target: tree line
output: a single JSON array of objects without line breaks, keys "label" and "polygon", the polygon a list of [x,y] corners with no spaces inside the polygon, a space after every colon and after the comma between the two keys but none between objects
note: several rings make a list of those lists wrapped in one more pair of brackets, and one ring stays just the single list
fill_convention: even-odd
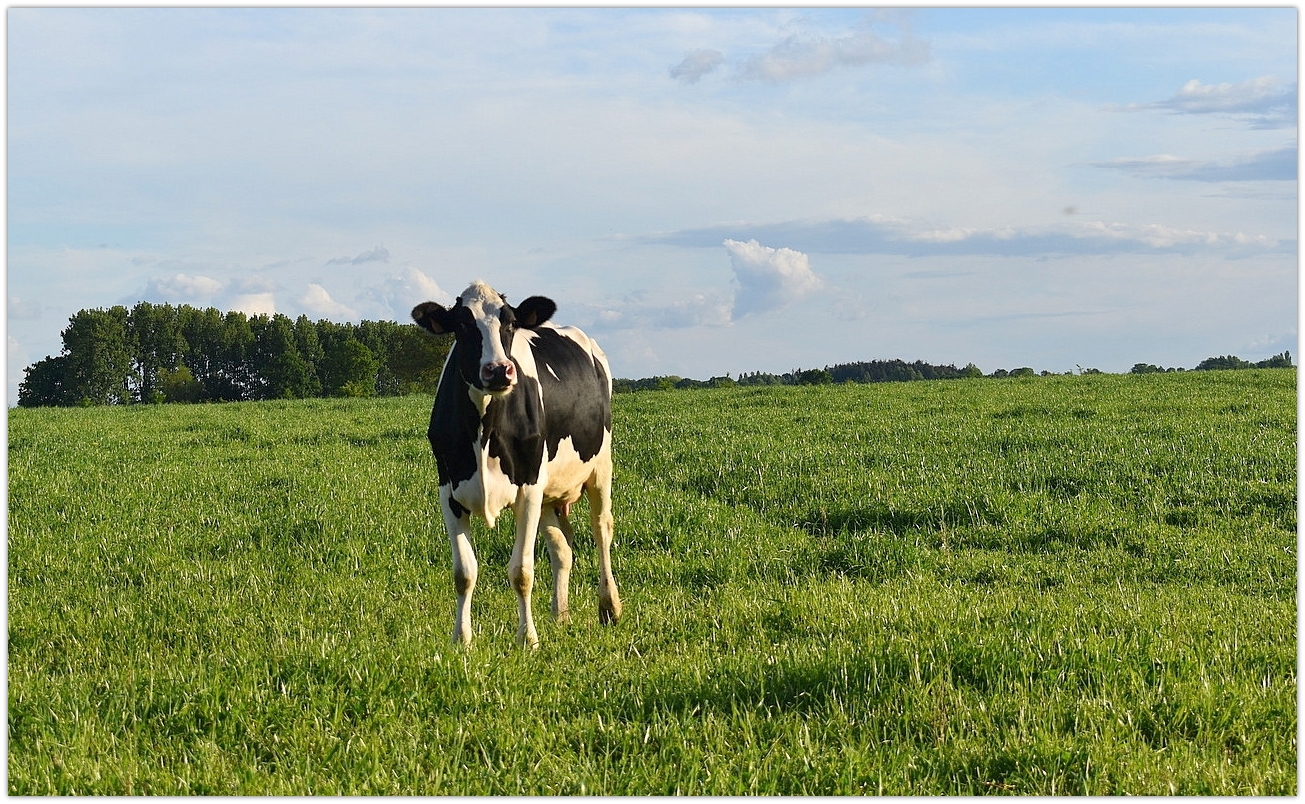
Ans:
[{"label": "tree line", "polygon": [[[1054,375],[1048,371],[1037,372],[1033,368],[999,369],[986,374],[972,362],[959,369],[953,364],[935,365],[920,361],[908,362],[897,359],[840,364],[819,369],[796,370],[783,374],[756,372],[742,374],[736,379],[726,375],[703,381],[671,375],[650,377],[636,380],[618,379],[613,382],[616,393],[641,391],[740,386],[791,385],[813,385],[847,383],[905,382],[910,381],[978,378],[997,379]],[[1290,352],[1286,351],[1268,359],[1253,363],[1233,356],[1213,357],[1201,361],[1193,371],[1261,368],[1293,368]],[[1133,374],[1185,371],[1185,368],[1166,368],[1138,362],[1129,372]],[[1078,367],[1081,374],[1103,374],[1099,369]]]},{"label": "tree line", "polygon": [[243,313],[141,302],[129,309],[124,306],[78,311],[62,332],[63,352],[26,367],[17,404],[28,407],[178,402],[242,401],[339,396],[384,396],[434,392],[452,337],[434,337],[415,326],[386,321],[363,321],[355,325],[276,314],[248,316]]},{"label": "tree line", "polygon": [[[78,311],[62,332],[63,352],[26,367],[17,402],[24,407],[234,401],[343,396],[385,396],[435,392],[445,358],[452,345],[452,336],[434,337],[412,324],[364,320],[357,324],[313,321],[302,315],[293,320],[283,314],[247,316],[243,313],[141,302],[129,309],[124,306]],[[755,372],[697,380],[672,375],[612,381],[615,393],[712,387],[894,382],[951,379],[1038,376],[1033,368],[999,369],[986,374],[971,362],[962,368],[899,359],[849,363],[777,374]],[[1231,355],[1207,358],[1193,370],[1214,370],[1293,367],[1289,351],[1254,364]],[[1138,363],[1129,372],[1136,374],[1185,370]],[[1081,374],[1102,373],[1098,369],[1078,367]]]}]

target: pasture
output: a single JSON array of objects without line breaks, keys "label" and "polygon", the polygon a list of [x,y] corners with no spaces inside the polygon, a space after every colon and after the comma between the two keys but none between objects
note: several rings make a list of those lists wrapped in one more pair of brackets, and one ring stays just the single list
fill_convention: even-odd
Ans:
[{"label": "pasture", "polygon": [[9,411],[8,630],[8,784],[10,794],[756,794],[1295,794],[1297,790],[1297,395],[1294,369],[635,393],[615,398],[615,564],[626,616],[612,629],[597,625],[593,541],[578,527],[569,626],[548,617],[549,562],[538,561],[535,609],[542,646],[531,654],[515,647],[516,603],[505,576],[513,523],[506,513],[492,533],[477,522],[476,642],[467,650],[450,645],[454,596],[426,430],[430,397]]}]

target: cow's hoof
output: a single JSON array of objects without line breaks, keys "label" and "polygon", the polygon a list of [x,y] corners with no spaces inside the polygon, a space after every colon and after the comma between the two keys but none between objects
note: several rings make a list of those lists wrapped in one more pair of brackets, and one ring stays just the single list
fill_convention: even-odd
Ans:
[{"label": "cow's hoof", "polygon": [[613,625],[618,621],[621,615],[622,609],[621,602],[619,600],[608,602],[600,602],[599,611],[599,620],[602,625]]}]

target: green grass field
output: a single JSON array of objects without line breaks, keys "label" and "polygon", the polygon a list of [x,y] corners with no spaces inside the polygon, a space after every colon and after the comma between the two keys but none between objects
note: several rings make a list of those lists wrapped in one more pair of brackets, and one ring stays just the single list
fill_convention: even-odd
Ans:
[{"label": "green grass field", "polygon": [[539,561],[535,602],[542,646],[533,653],[515,647],[516,607],[506,579],[512,517],[477,533],[476,643],[466,651],[450,645],[454,595],[426,431],[430,398],[9,411],[8,652],[8,783],[10,793],[189,794],[750,794],[1295,794],[1297,790],[1296,371],[1250,371],[641,393],[616,398],[616,568],[626,615],[613,629],[597,625],[593,540],[578,532],[570,626],[548,618],[549,562]]}]

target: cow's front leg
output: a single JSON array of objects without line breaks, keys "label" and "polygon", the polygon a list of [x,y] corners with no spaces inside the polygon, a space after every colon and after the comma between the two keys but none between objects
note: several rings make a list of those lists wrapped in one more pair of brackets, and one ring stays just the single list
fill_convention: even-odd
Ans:
[{"label": "cow's front leg", "polygon": [[470,644],[472,637],[471,612],[471,601],[478,574],[478,566],[470,540],[470,514],[452,501],[450,488],[446,486],[440,490],[441,509],[450,540],[454,586],[457,598],[453,636],[453,642],[465,645]]},{"label": "cow's front leg", "polygon": [[541,514],[542,530],[545,536],[551,562],[553,581],[553,596],[552,613],[557,622],[569,622],[569,580],[573,562],[573,551],[571,545],[573,536],[570,525],[565,513],[550,506],[545,506]]},{"label": "cow's front leg", "polygon": [[537,647],[538,639],[531,612],[531,594],[533,585],[535,541],[541,519],[542,489],[538,486],[526,486],[519,489],[514,510],[516,525],[516,538],[508,569],[509,579],[518,596],[519,612],[519,623],[517,639],[522,646]]}]

